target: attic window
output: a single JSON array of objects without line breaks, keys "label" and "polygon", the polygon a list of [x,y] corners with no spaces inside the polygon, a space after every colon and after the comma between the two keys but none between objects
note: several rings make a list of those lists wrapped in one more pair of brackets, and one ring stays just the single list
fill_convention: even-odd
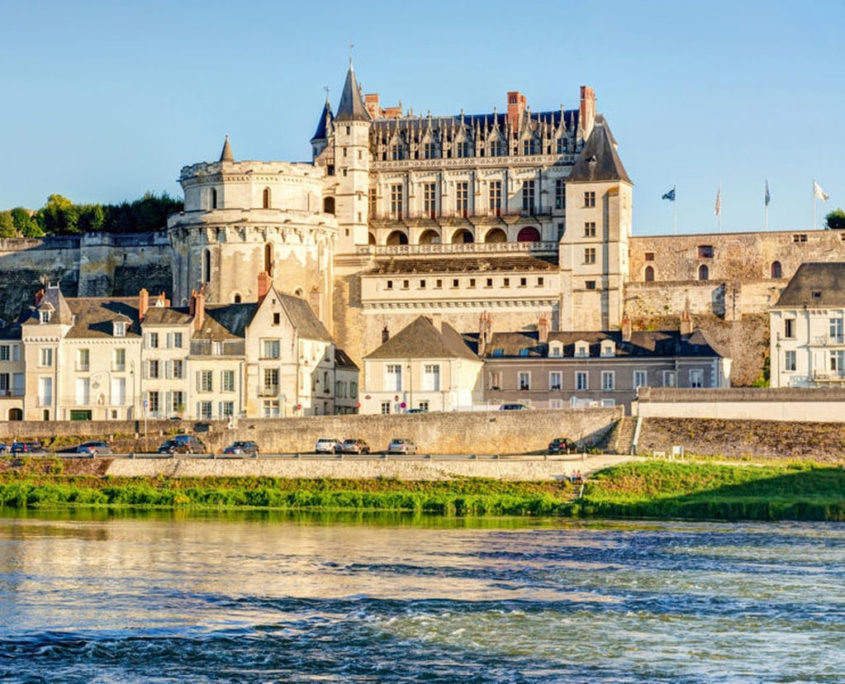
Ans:
[{"label": "attic window", "polygon": [[560,344],[552,344],[549,348],[549,355],[552,357],[562,357],[562,348]]},{"label": "attic window", "polygon": [[126,333],[126,321],[113,321],[113,337],[124,337]]},{"label": "attic window", "polygon": [[497,348],[492,351],[492,356],[495,357],[502,357],[503,355],[503,349],[501,348]]},{"label": "attic window", "polygon": [[585,343],[577,343],[575,350],[575,357],[585,357],[589,356],[589,346]]},{"label": "attic window", "polygon": [[39,320],[41,324],[50,323],[51,313],[49,310],[40,310],[39,313]]},{"label": "attic window", "polygon": [[274,312],[273,315],[273,325],[279,325],[280,323],[280,312]]},{"label": "attic window", "polygon": [[601,356],[606,357],[611,357],[615,355],[615,346],[613,342],[604,342],[601,346]]},{"label": "attic window", "polygon": [[822,295],[822,291],[812,291],[811,295],[813,299],[820,299]]}]

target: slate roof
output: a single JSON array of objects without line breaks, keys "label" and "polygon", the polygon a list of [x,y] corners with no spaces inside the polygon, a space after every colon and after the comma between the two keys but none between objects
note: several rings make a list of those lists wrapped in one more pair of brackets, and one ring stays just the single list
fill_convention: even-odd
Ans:
[{"label": "slate roof", "polygon": [[351,61],[350,63],[340,101],[335,119],[337,121],[371,121],[371,118],[364,104]]},{"label": "slate roof", "polygon": [[22,324],[27,325],[36,325],[40,324],[38,311],[46,310],[51,310],[50,324],[60,324],[71,325],[73,315],[65,297],[61,292],[58,285],[51,285],[45,288],[44,294],[38,305],[32,307],[23,315]]},{"label": "slate roof", "polygon": [[228,135],[226,135],[224,145],[222,149],[221,154],[219,161],[221,162],[225,161],[232,162],[235,160],[234,159],[230,144]]},{"label": "slate roof", "polygon": [[527,255],[491,256],[476,256],[468,257],[444,255],[440,258],[417,259],[405,257],[376,260],[376,266],[366,274],[404,274],[474,272],[480,275],[490,271],[547,271],[556,270],[557,265],[551,261]]},{"label": "slate roof", "polygon": [[810,308],[840,307],[845,306],[845,262],[831,262],[827,263],[810,262],[801,264],[775,304],[775,308],[784,307],[801,307],[806,306]]},{"label": "slate roof", "polygon": [[153,326],[160,325],[187,325],[191,323],[192,318],[187,307],[170,307],[150,306],[144,319],[143,324],[145,326],[149,325]]},{"label": "slate roof", "polygon": [[629,178],[616,151],[614,138],[603,116],[597,114],[593,129],[566,182],[613,181],[621,180],[631,183]]},{"label": "slate roof", "polygon": [[205,305],[205,315],[202,326],[194,335],[194,339],[204,339],[217,341],[231,339],[243,339],[245,335],[245,330],[253,318],[258,308],[258,303],[233,303],[220,305]]},{"label": "slate roof", "polygon": [[[410,130],[421,133],[430,126],[433,133],[464,127],[468,136],[474,135],[476,127],[480,129],[483,137],[487,138],[494,127],[498,128],[503,139],[508,122],[507,113],[492,113],[446,115],[418,117],[412,114],[398,119],[386,118],[375,119],[373,130],[387,131],[391,132],[395,130],[403,131]],[[559,110],[537,112],[526,111],[524,115],[532,122],[543,122],[558,128],[563,120],[567,132],[573,132],[577,130],[579,119],[579,110]]]},{"label": "slate roof", "polygon": [[335,364],[337,368],[344,368],[359,371],[358,367],[346,353],[345,351],[339,348],[335,348]]},{"label": "slate roof", "polygon": [[313,311],[307,301],[299,297],[280,293],[276,290],[275,293],[293,325],[297,330],[300,338],[329,342],[333,341],[332,337]]},{"label": "slate roof", "polygon": [[318,121],[317,129],[311,139],[311,142],[318,140],[327,140],[329,128],[333,120],[333,116],[330,103],[328,97],[327,98],[325,104]]},{"label": "slate roof", "polygon": [[[723,356],[711,344],[703,332],[697,329],[687,336],[683,336],[677,331],[633,331],[630,341],[623,341],[621,331],[549,332],[549,341],[561,342],[563,358],[575,358],[575,342],[586,341],[589,345],[589,357],[600,357],[602,341],[609,340],[615,342],[615,357],[719,357]],[[490,341],[485,347],[484,358],[549,358],[549,343],[539,343],[538,331],[528,332],[511,332],[493,333]],[[478,349],[478,334],[464,335],[470,347]]]},{"label": "slate roof", "polygon": [[140,337],[140,329],[138,323],[138,317],[137,298],[69,298],[67,302],[74,318],[74,323],[65,338],[114,338],[113,322],[120,321],[127,323],[126,338]]},{"label": "slate roof", "polygon": [[446,323],[442,323],[442,330],[437,329],[429,317],[420,316],[403,329],[365,357],[365,359],[425,359],[462,358],[480,361],[479,357],[467,346],[462,337],[456,330]]}]

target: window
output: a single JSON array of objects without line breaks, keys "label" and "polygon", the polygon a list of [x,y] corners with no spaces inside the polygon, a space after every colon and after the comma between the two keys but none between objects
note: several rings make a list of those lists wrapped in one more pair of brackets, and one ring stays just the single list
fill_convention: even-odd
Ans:
[{"label": "window", "polygon": [[[0,345],[0,361],[10,361],[12,354],[11,354],[13,346],[7,344],[5,345]],[[17,344],[13,347],[17,350]]]},{"label": "window", "polygon": [[787,318],[783,320],[784,326],[784,339],[793,339],[795,336],[795,319]]},{"label": "window", "polygon": [[266,209],[270,208],[271,204],[271,192],[269,188],[264,188],[262,195],[262,208]]},{"label": "window", "polygon": [[542,277],[538,277],[537,280],[537,286],[539,287],[543,287],[544,285],[544,278]]},{"label": "window", "polygon": [[796,371],[796,351],[786,351],[784,359],[784,371]]},{"label": "window", "polygon": [[432,159],[436,157],[436,144],[429,142],[423,143],[423,159]]},{"label": "window", "polygon": [[454,288],[458,288],[459,286],[459,279],[453,279],[452,282],[452,287]]},{"label": "window", "polygon": [[148,396],[147,407],[149,412],[153,414],[157,414],[160,410],[159,397],[159,391],[149,391]]},{"label": "window", "polygon": [[456,210],[459,215],[465,217],[468,215],[468,182],[463,181],[456,183]]},{"label": "window", "polygon": [[518,372],[518,381],[519,389],[525,391],[530,390],[531,382],[530,376],[530,372],[523,372]]},{"label": "window", "polygon": [[149,332],[147,338],[147,346],[150,348],[158,348],[159,344],[159,336],[157,332]]},{"label": "window", "polygon": [[644,260],[647,261],[654,261],[655,256],[653,252],[646,252],[644,255]]},{"label": "window", "polygon": [[470,152],[471,146],[469,142],[464,140],[465,141],[458,142],[456,146],[457,158],[463,158],[469,157],[471,156]]},{"label": "window", "polygon": [[349,394],[350,398],[356,398],[357,396],[357,390],[358,386],[356,382],[350,382],[349,389]]},{"label": "window", "polygon": [[530,138],[523,140],[523,154],[528,155],[537,154],[537,148],[536,139]]},{"label": "window", "polygon": [[175,332],[173,335],[173,347],[178,348],[182,348],[183,344],[183,333],[179,332]]},{"label": "window", "polygon": [[442,279],[437,279],[435,282],[435,289],[441,289],[442,287]]},{"label": "window", "polygon": [[601,357],[613,357],[615,354],[615,344],[611,341],[606,341],[601,344],[600,353]]},{"label": "window", "polygon": [[502,185],[501,181],[491,181],[489,185],[489,210],[497,216],[501,214],[501,199]]},{"label": "window", "polygon": [[576,343],[575,348],[575,357],[589,357],[589,345],[583,342],[579,342],[581,343]]},{"label": "window", "polygon": [[510,279],[509,277],[505,277],[504,279],[503,277],[503,286],[506,287],[510,287]]},{"label": "window", "polygon": [[230,401],[224,402],[219,402],[219,413],[221,417],[230,417],[234,415],[234,402]]},{"label": "window", "polygon": [[111,406],[123,406],[126,402],[126,378],[120,377],[111,379]]},{"label": "window", "polygon": [[563,179],[556,179],[555,184],[555,208],[559,210],[565,209],[565,183]]},{"label": "window", "polygon": [[502,388],[502,373],[499,371],[493,371],[488,374],[488,388],[491,390],[500,391]]},{"label": "window", "polygon": [[654,268],[650,265],[645,268],[644,275],[644,280],[647,282],[654,282],[655,273]]},{"label": "window", "polygon": [[835,371],[841,374],[844,369],[845,371],[845,350],[838,350],[834,351],[830,351],[829,362],[829,368],[831,371]]},{"label": "window", "polygon": [[402,289],[409,289],[409,280],[403,280],[402,287]]},{"label": "window", "polygon": [[222,370],[221,373],[221,391],[226,392],[233,392],[235,389],[235,375],[233,370]]},{"label": "window", "polygon": [[278,400],[264,400],[262,405],[264,417],[280,417],[280,406]]},{"label": "window", "polygon": [[709,267],[705,264],[700,264],[698,271],[698,280],[703,281],[707,281],[709,278]]},{"label": "window", "polygon": [[474,278],[470,278],[469,281],[469,287],[471,288],[475,288],[476,286],[476,279]]},{"label": "window", "polygon": [[429,411],[429,402],[427,401],[422,401],[418,402],[418,408],[423,411],[425,412]]},{"label": "window", "polygon": [[595,207],[596,200],[594,191],[588,191],[584,193],[584,207],[588,208]]},{"label": "window", "polygon": [[380,406],[380,410],[381,414],[390,414],[390,402],[388,401],[384,401],[386,402],[381,402]]},{"label": "window", "polygon": [[124,337],[126,333],[126,321],[113,321],[113,337]]},{"label": "window", "polygon": [[392,144],[391,147],[391,156],[392,160],[399,160],[403,159],[403,150],[401,144]]},{"label": "window", "polygon": [[155,359],[148,361],[148,378],[155,379],[159,378],[159,361]]},{"label": "window", "polygon": [[39,351],[39,367],[51,367],[53,364],[53,348],[41,348]]},{"label": "window", "polygon": [[202,392],[211,392],[213,389],[213,372],[210,370],[203,370],[199,372],[199,385],[198,389]]},{"label": "window", "polygon": [[377,192],[376,188],[371,188],[368,192],[368,209],[370,218],[376,218],[376,212]]},{"label": "window", "polygon": [[794,244],[795,243],[800,243],[807,242],[807,235],[805,234],[795,234],[792,236]]},{"label": "window", "polygon": [[425,183],[423,186],[424,210],[426,216],[433,218],[436,216],[436,183]]},{"label": "window", "polygon": [[829,334],[832,342],[837,343],[843,343],[843,318],[839,317],[840,318],[829,318]]},{"label": "window", "polygon": [[384,389],[387,391],[402,391],[402,367],[398,364],[389,364],[386,366],[385,379],[385,384]]},{"label": "window", "polygon": [[185,408],[184,399],[184,395],[182,391],[175,391],[171,393],[171,404],[170,409],[172,413],[179,414],[183,412]]},{"label": "window", "polygon": [[559,371],[553,371],[549,373],[549,387],[550,391],[560,391],[562,388],[562,373]]},{"label": "window", "polygon": [[86,348],[82,348],[77,350],[76,357],[76,371],[88,371],[90,368],[90,350]]},{"label": "window", "polygon": [[263,374],[263,392],[266,394],[278,394],[279,386],[279,370],[275,368],[265,368]]},{"label": "window", "polygon": [[423,384],[423,391],[440,391],[440,365],[436,364],[424,365]]},{"label": "window", "polygon": [[78,378],[76,381],[76,406],[87,406],[90,402],[90,378]]},{"label": "window", "polygon": [[211,253],[210,249],[206,249],[203,251],[202,272],[202,282],[210,282],[211,266]]},{"label": "window", "polygon": [[713,258],[713,247],[710,245],[699,245],[698,248],[698,258]]},{"label": "window", "polygon": [[633,375],[633,379],[634,389],[641,387],[648,387],[647,371],[643,370],[635,370]]},{"label": "window", "polygon": [[212,209],[216,209],[218,205],[218,194],[216,189],[212,188],[211,191],[211,207]]},{"label": "window", "polygon": [[209,420],[213,417],[212,410],[212,401],[200,401],[199,404],[199,410],[198,412],[201,419]]},{"label": "window", "polygon": [[266,339],[262,341],[262,358],[269,359],[276,359],[280,358],[280,343],[279,339],[271,340]]},{"label": "window", "polygon": [[602,391],[613,391],[615,384],[615,371],[602,371],[601,377],[602,383]]},{"label": "window", "polygon": [[596,248],[592,247],[588,247],[590,248],[585,248],[584,253],[584,264],[596,264]]},{"label": "window", "polygon": [[562,345],[558,342],[552,342],[549,346],[549,357],[562,357]]},{"label": "window", "polygon": [[39,406],[46,406],[52,404],[52,378],[48,377],[39,378],[38,393],[38,397]]},{"label": "window", "polygon": [[677,380],[675,371],[663,371],[663,387],[673,388],[677,386]]},{"label": "window", "polygon": [[577,391],[584,391],[589,389],[588,373],[584,371],[577,371],[575,374],[575,383]]},{"label": "window", "polygon": [[401,219],[403,212],[403,186],[400,184],[393,184],[391,187],[391,217],[394,219]]},{"label": "window", "polygon": [[689,374],[689,382],[691,388],[703,388],[703,369],[690,369]]},{"label": "window", "polygon": [[39,322],[42,324],[50,323],[51,313],[49,310],[40,310],[39,313]]},{"label": "window", "polygon": [[183,360],[178,359],[172,361],[172,377],[176,379],[183,379],[185,376],[184,368],[184,364]]},{"label": "window", "polygon": [[534,208],[535,192],[535,181],[531,180],[523,182],[522,191],[522,210],[526,212],[533,212]]},{"label": "window", "polygon": [[782,269],[781,265],[779,261],[775,261],[771,264],[770,273],[772,279],[778,279],[782,278]]},{"label": "window", "polygon": [[596,222],[585,222],[584,227],[584,237],[596,237]]},{"label": "window", "polygon": [[486,287],[491,288],[493,287],[493,278],[487,278],[486,281]]},{"label": "window", "polygon": [[113,350],[113,371],[121,371],[125,370],[126,360],[126,348],[117,348]]},{"label": "window", "polygon": [[280,312],[275,312],[273,313],[272,324],[275,325],[280,325],[280,323],[281,317]]}]

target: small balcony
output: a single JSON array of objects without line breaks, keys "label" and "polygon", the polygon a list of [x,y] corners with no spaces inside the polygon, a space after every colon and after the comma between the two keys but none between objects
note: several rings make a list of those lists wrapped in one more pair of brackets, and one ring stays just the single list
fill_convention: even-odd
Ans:
[{"label": "small balcony", "polygon": [[813,380],[818,383],[845,383],[845,370],[831,370],[827,371],[814,371]]},{"label": "small balcony", "polygon": [[274,398],[279,396],[279,385],[268,385],[260,388],[258,392],[259,397],[274,397]]}]

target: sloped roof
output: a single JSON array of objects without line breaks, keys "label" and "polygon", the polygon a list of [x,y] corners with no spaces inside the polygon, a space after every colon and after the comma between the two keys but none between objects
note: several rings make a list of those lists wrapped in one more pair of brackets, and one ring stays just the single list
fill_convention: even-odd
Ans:
[{"label": "sloped roof", "polygon": [[143,322],[143,326],[152,325],[187,325],[191,323],[192,317],[186,307],[173,307],[149,306]]},{"label": "sloped roof", "polygon": [[470,350],[459,333],[448,324],[443,323],[439,331],[429,317],[420,316],[403,329],[365,357],[365,359],[422,359],[463,358],[478,361],[479,357]]},{"label": "sloped roof", "polygon": [[845,262],[831,262],[827,263],[813,262],[808,262],[800,265],[777,301],[774,307],[801,307],[805,306],[813,308],[838,307],[845,306]]},{"label": "sloped roof", "polygon": [[620,180],[632,184],[616,151],[614,138],[603,116],[598,114],[595,119],[593,129],[577,160],[566,182],[615,181]]},{"label": "sloped roof", "polygon": [[329,342],[333,342],[331,335],[313,311],[307,301],[299,297],[274,291],[294,327],[297,331],[300,338]]},{"label": "sloped roof", "polygon": [[317,129],[311,139],[311,142],[318,140],[325,140],[328,136],[328,128],[333,119],[330,102],[327,96],[325,104],[318,121]]},{"label": "sloped roof", "polygon": [[50,318],[50,324],[60,324],[71,325],[73,316],[70,308],[58,285],[51,285],[45,288],[44,294],[38,305],[31,307],[22,320],[22,324],[27,325],[40,324],[38,312],[42,310],[49,310],[53,312]]},{"label": "sloped roof", "polygon": [[230,339],[243,339],[245,335],[245,330],[253,318],[258,308],[258,303],[232,303],[220,305],[205,305],[205,316],[201,328],[195,333],[194,338],[201,339],[219,340]]},{"label": "sloped roof", "polygon": [[364,104],[351,62],[350,63],[345,82],[335,120],[340,121],[371,121],[371,118]]},{"label": "sloped roof", "polygon": [[219,161],[223,162],[224,161],[233,162],[234,160],[233,154],[231,148],[228,135],[226,135],[224,145],[222,149],[221,154]]},{"label": "sloped roof", "polygon": [[345,368],[359,370],[358,366],[352,360],[343,349],[335,348],[335,365],[339,368]]}]

